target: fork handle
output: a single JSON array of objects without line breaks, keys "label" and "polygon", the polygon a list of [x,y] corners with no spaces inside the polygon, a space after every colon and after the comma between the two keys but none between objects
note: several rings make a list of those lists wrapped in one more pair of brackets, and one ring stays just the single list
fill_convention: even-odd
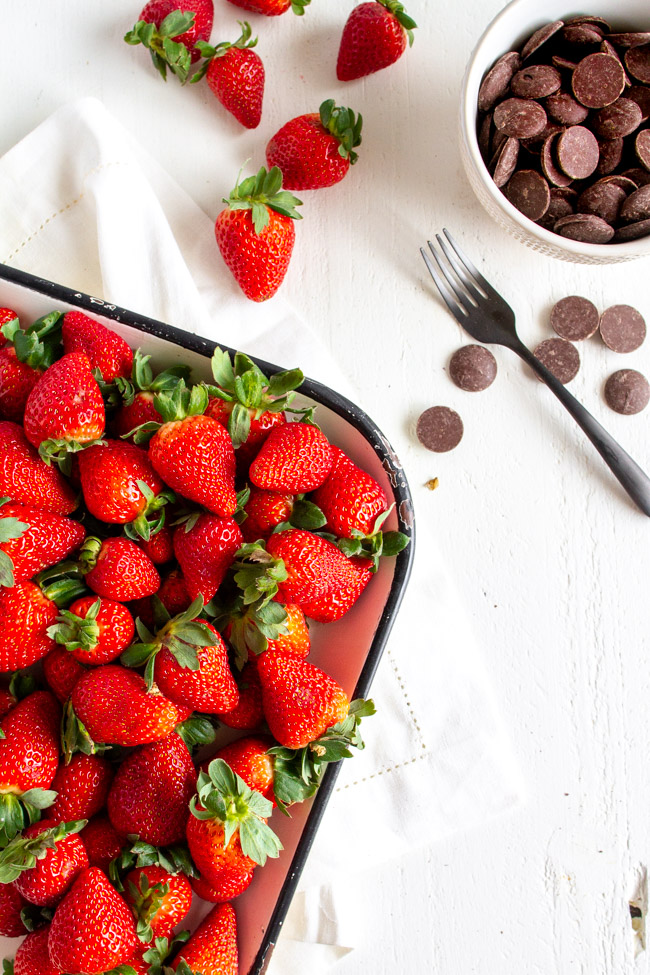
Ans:
[{"label": "fork handle", "polygon": [[627,453],[586,409],[532,353],[528,348],[523,343],[512,346],[513,350],[525,361],[553,392],[580,426],[617,479],[644,514],[650,517],[650,479],[631,457]]}]

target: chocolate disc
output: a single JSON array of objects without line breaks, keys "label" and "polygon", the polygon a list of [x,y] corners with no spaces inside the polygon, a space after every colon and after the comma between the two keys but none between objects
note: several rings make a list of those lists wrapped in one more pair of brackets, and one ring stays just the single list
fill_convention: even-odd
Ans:
[{"label": "chocolate disc", "polygon": [[639,167],[633,167],[623,171],[620,175],[634,182],[637,187],[648,184],[650,181],[650,172]]},{"label": "chocolate disc", "polygon": [[544,177],[533,170],[520,170],[514,174],[504,188],[505,195],[516,208],[531,220],[538,221],[546,212],[550,203],[550,193],[548,184]]},{"label": "chocolate disc", "polygon": [[650,184],[639,188],[629,195],[622,206],[620,213],[621,219],[627,223],[636,222],[650,218]]},{"label": "chocolate disc", "polygon": [[608,175],[615,171],[620,164],[623,155],[624,147],[624,140],[622,138],[605,141],[599,141],[599,160],[597,168],[597,172],[602,175]]},{"label": "chocolate disc", "polygon": [[545,43],[556,33],[564,27],[564,21],[556,21],[545,25],[534,32],[526,42],[521,52],[521,59],[525,60],[541,47]]},{"label": "chocolate disc", "polygon": [[566,26],[570,26],[586,24],[592,26],[600,28],[602,33],[609,33],[611,29],[609,23],[602,17],[591,15],[577,15],[565,21]]},{"label": "chocolate disc", "polygon": [[559,170],[555,162],[555,148],[557,141],[557,134],[547,139],[542,148],[540,160],[541,167],[544,174],[550,183],[557,187],[568,187],[571,182],[573,182],[572,178]]},{"label": "chocolate disc", "polygon": [[602,218],[610,225],[614,225],[618,219],[622,205],[626,199],[626,193],[621,187],[611,182],[607,183],[599,181],[584,190],[578,199],[576,208],[579,213],[590,213]]},{"label": "chocolate disc", "polygon": [[562,384],[566,384],[572,380],[580,369],[580,358],[578,350],[569,342],[562,338],[550,338],[539,344],[534,350],[533,354]]},{"label": "chocolate disc", "polygon": [[643,316],[632,306],[622,304],[612,306],[604,311],[600,320],[600,334],[606,346],[614,352],[623,353],[629,353],[639,348],[645,339],[646,331],[646,325]]},{"label": "chocolate disc", "polygon": [[650,129],[644,129],[637,134],[635,141],[635,149],[637,157],[644,167],[648,170],[650,170]]},{"label": "chocolate disc", "polygon": [[639,239],[650,235],[650,219],[646,219],[641,221],[630,224],[617,228],[614,239],[618,242],[624,242]]},{"label": "chocolate disc", "polygon": [[563,40],[570,44],[577,45],[597,45],[601,43],[603,38],[603,32],[598,27],[585,23],[580,24],[566,24],[562,32]]},{"label": "chocolate disc", "polygon": [[569,59],[559,56],[555,55],[552,59],[552,63],[555,67],[571,72],[573,72],[577,66],[577,62],[571,61]]},{"label": "chocolate disc", "polygon": [[611,105],[599,110],[592,119],[592,127],[595,134],[602,139],[609,140],[622,138],[634,132],[642,122],[642,111],[637,102],[629,98],[621,97]]},{"label": "chocolate disc", "polygon": [[[622,64],[621,58],[616,50],[608,40],[604,39],[601,44],[600,51],[613,57]],[[631,85],[631,81],[623,68],[626,87]]]},{"label": "chocolate disc", "polygon": [[623,92],[625,85],[625,73],[620,61],[609,55],[601,53],[593,53],[581,60],[572,75],[572,89],[577,100],[582,103],[585,107],[599,109],[613,103]]},{"label": "chocolate disc", "polygon": [[591,175],[597,168],[600,154],[598,143],[592,132],[584,126],[572,126],[559,135],[556,148],[557,161],[560,168],[565,174],[573,179],[584,179]]},{"label": "chocolate disc", "polygon": [[589,111],[567,92],[558,92],[551,95],[546,99],[545,106],[549,117],[560,124],[567,125],[581,124],[587,117]]},{"label": "chocolate disc", "polygon": [[515,72],[519,67],[521,62],[520,55],[513,51],[502,56],[486,74],[481,84],[478,96],[478,105],[479,111],[487,111],[492,108],[495,103],[507,93],[512,78]]},{"label": "chocolate disc", "polygon": [[554,231],[567,238],[586,243],[601,244],[606,244],[613,238],[615,231],[606,221],[596,215],[577,213],[560,219],[555,226]]},{"label": "chocolate disc", "polygon": [[614,373],[607,379],[604,389],[604,397],[608,406],[617,413],[625,415],[631,415],[639,413],[647,406],[650,399],[650,385],[644,375],[635,370],[623,369]]},{"label": "chocolate disc", "polygon": [[647,84],[650,84],[650,42],[642,45],[632,47],[625,53],[625,64],[629,72],[634,78]]},{"label": "chocolate disc", "polygon": [[493,118],[495,126],[507,136],[519,138],[531,138],[543,130],[547,120],[546,114],[542,106],[537,102],[525,99],[515,98],[509,98],[496,105]]},{"label": "chocolate disc", "polygon": [[514,173],[516,166],[519,153],[519,140],[512,138],[507,138],[503,145],[493,158],[489,167],[493,177],[496,186],[501,187],[505,185]]},{"label": "chocolate disc", "polygon": [[573,295],[559,300],[551,310],[550,323],[554,331],[562,338],[572,342],[589,338],[598,330],[599,322],[599,313],[595,305],[584,297]]},{"label": "chocolate disc", "polygon": [[457,350],[452,356],[449,363],[449,375],[453,382],[461,389],[472,392],[481,391],[489,387],[495,379],[497,372],[497,365],[495,357],[486,347],[477,345],[467,345]]},{"label": "chocolate disc", "polygon": [[445,406],[437,406],[425,410],[419,417],[416,430],[417,436],[422,445],[433,452],[446,452],[457,446],[463,435],[463,423],[458,413]]},{"label": "chocolate disc", "polygon": [[640,85],[634,85],[626,91],[626,97],[636,102],[640,107],[642,114],[642,122],[647,121],[650,116],[650,88]]},{"label": "chocolate disc", "polygon": [[537,222],[546,229],[553,230],[557,220],[574,212],[573,199],[576,195],[574,190],[567,190],[573,196],[566,196],[567,189],[559,187],[552,187],[550,191],[550,200],[549,207],[546,214]]},{"label": "chocolate disc", "polygon": [[513,95],[519,97],[536,99],[543,98],[552,94],[560,88],[562,79],[558,70],[551,66],[541,64],[523,68],[513,76],[510,87]]},{"label": "chocolate disc", "polygon": [[608,38],[611,44],[621,47],[633,47],[650,43],[650,32],[625,32],[610,34]]},{"label": "chocolate disc", "polygon": [[598,183],[612,183],[619,186],[627,194],[634,192],[638,185],[637,183],[622,174],[607,175]]}]

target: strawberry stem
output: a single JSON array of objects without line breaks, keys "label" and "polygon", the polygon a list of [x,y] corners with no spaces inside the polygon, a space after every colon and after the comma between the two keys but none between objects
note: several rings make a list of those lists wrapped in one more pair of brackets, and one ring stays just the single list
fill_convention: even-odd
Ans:
[{"label": "strawberry stem", "polygon": [[267,172],[265,167],[261,167],[255,176],[248,177],[241,182],[237,182],[229,197],[223,200],[232,210],[251,210],[254,229],[258,235],[269,223],[269,209],[294,219],[303,219],[295,208],[303,203],[291,193],[282,189],[282,173],[278,167],[273,167]]},{"label": "strawberry stem", "polygon": [[414,39],[413,30],[418,26],[414,20],[407,13],[402,3],[398,0],[376,0],[383,6],[394,16],[405,30],[408,37],[409,46],[412,46]]},{"label": "strawberry stem", "polygon": [[339,155],[345,159],[349,159],[351,165],[355,164],[358,159],[358,154],[352,150],[362,143],[361,134],[363,121],[361,114],[355,115],[351,109],[336,105],[334,99],[328,99],[321,104],[319,111],[321,123],[325,129],[339,141]]}]

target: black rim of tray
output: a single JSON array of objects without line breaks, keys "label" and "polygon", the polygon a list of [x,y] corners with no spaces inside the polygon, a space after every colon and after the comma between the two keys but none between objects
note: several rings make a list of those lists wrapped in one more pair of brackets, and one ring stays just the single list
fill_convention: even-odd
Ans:
[{"label": "black rim of tray", "polygon": [[[345,419],[362,433],[381,460],[391,482],[398,520],[398,529],[410,537],[410,544],[397,556],[390,590],[375,632],[372,643],[355,688],[353,698],[366,696],[379,663],[408,582],[413,562],[415,538],[411,492],[402,467],[392,447],[373,420],[353,402],[317,381],[306,378],[299,391]],[[196,334],[131,311],[12,267],[0,264],[0,278],[45,295],[54,302],[63,302],[127,325],[147,334],[153,335],[207,358],[211,357],[218,343]],[[297,847],[253,965],[245,975],[261,975],[268,964],[326,806],[333,791],[341,762],[328,766],[314,799]],[[252,359],[266,375],[288,367],[275,365],[250,355]],[[234,355],[235,349],[221,344],[223,349]]]}]

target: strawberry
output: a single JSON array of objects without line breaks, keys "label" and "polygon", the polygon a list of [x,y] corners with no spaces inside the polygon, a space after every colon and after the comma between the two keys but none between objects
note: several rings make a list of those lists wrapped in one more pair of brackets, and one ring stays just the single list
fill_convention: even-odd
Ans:
[{"label": "strawberry", "polygon": [[99,867],[103,872],[108,872],[110,864],[120,853],[127,842],[126,837],[115,830],[107,816],[99,815],[94,817],[80,833],[81,838],[85,846],[90,866]]},{"label": "strawberry", "polygon": [[55,823],[69,822],[90,819],[102,810],[106,802],[113,777],[113,767],[106,759],[97,755],[88,755],[79,753],[72,756],[70,764],[61,764],[52,783],[52,790],[58,794],[53,806],[48,810],[48,820]]},{"label": "strawberry", "polygon": [[406,50],[407,40],[410,46],[413,42],[413,29],[418,26],[407,13],[399,0],[369,0],[358,5],[352,10],[344,27],[337,59],[337,78],[342,81],[350,81],[378,71],[396,62]]},{"label": "strawberry", "polygon": [[[262,794],[268,801],[273,801],[273,774],[274,770],[273,759],[267,750],[275,744],[272,738],[268,736],[248,736],[239,739],[219,749],[213,757],[222,759],[234,773],[240,776],[251,789]],[[207,771],[209,760],[202,764],[201,769]]]},{"label": "strawberry", "polygon": [[0,808],[2,828],[0,832],[3,845],[28,823],[38,817],[37,809],[49,808],[56,798],[50,788],[58,767],[59,755],[59,728],[61,711],[57,701],[49,692],[35,691],[20,702],[0,721]]},{"label": "strawberry", "polygon": [[249,475],[252,483],[262,489],[296,494],[311,491],[320,486],[328,476],[332,465],[332,452],[328,439],[317,426],[306,423],[289,423],[271,430],[250,468]]},{"label": "strawberry", "polygon": [[43,370],[34,368],[20,360],[17,356],[16,349],[11,345],[5,345],[0,351],[0,418],[18,422],[22,420],[27,399],[34,386],[42,374]]},{"label": "strawberry", "polygon": [[37,906],[50,907],[56,905],[81,871],[89,865],[84,845],[77,833],[85,825],[85,821],[56,824],[49,820],[44,820],[27,827],[22,834],[15,836],[0,854],[0,883],[12,883],[26,901]]},{"label": "strawberry", "polygon": [[299,529],[290,529],[270,536],[265,549],[273,560],[282,560],[287,573],[287,579],[278,583],[277,596],[284,602],[302,604],[319,598],[335,590],[340,579],[349,580],[349,568],[348,559],[332,542],[313,533]]},{"label": "strawberry", "polygon": [[120,437],[125,437],[138,427],[147,422],[160,422],[160,416],[154,406],[154,393],[147,391],[142,392],[135,392],[130,402],[124,404],[118,411],[112,419],[111,424],[113,432]]},{"label": "strawberry", "polygon": [[240,527],[245,541],[252,542],[259,540],[266,541],[277,525],[290,521],[294,506],[295,498],[294,494],[276,492],[253,487],[248,500],[243,508],[247,516]]},{"label": "strawberry", "polygon": [[98,369],[105,382],[110,382],[118,376],[129,378],[133,362],[133,352],[124,339],[114,331],[79,311],[69,311],[63,316],[62,333],[64,353],[85,353],[92,369]]},{"label": "strawberry", "polygon": [[373,563],[370,559],[354,557],[347,560],[347,572],[341,571],[336,587],[323,596],[303,603],[302,608],[306,616],[318,622],[324,623],[333,622],[341,618],[354,604],[365,589],[373,574]]},{"label": "strawberry", "polygon": [[327,519],[326,530],[344,538],[353,538],[355,530],[365,535],[371,534],[376,520],[389,506],[385,493],[376,480],[352,462],[340,448],[332,446],[333,462],[331,470],[326,480],[314,493],[313,501],[323,512]]},{"label": "strawberry", "polygon": [[184,838],[188,814],[188,804],[196,788],[196,772],[188,748],[178,734],[173,733],[159,741],[138,749],[125,759],[118,769],[108,797],[108,810],[112,825],[120,834],[136,834],[145,842],[158,846],[165,846],[181,842]]},{"label": "strawberry", "polygon": [[287,632],[280,632],[278,636],[268,641],[267,650],[277,650],[302,658],[306,657],[310,650],[310,639],[308,627],[303,610],[297,604],[286,604],[284,608],[287,615],[282,628]]},{"label": "strawberry", "polygon": [[235,648],[237,664],[243,664],[250,655],[260,654],[269,649],[279,649],[303,658],[309,654],[310,646],[309,630],[302,610],[296,603],[284,606],[274,601],[261,606],[255,603],[251,606],[245,606],[238,600],[228,608],[225,618],[229,619],[223,628],[224,636]]},{"label": "strawberry", "polygon": [[151,865],[131,870],[124,879],[124,898],[131,908],[136,918],[139,937],[146,943],[160,937],[170,937],[173,928],[184,920],[190,909],[192,898],[192,888],[187,878],[181,873],[173,874],[158,865]]},{"label": "strawberry", "polygon": [[166,81],[167,67],[184,83],[187,78],[191,64],[199,59],[200,55],[196,46],[199,41],[208,42],[212,30],[214,13],[212,0],[150,0],[145,5],[134,28],[125,35],[124,40],[131,45],[143,44],[150,52],[153,64]]},{"label": "strawberry", "polygon": [[169,617],[174,617],[188,609],[192,601],[188,593],[183,576],[179,569],[172,569],[162,580],[160,587],[154,597],[146,597],[136,601],[132,604],[133,614],[138,616],[149,629],[154,629],[156,625],[154,609],[155,600],[160,600]]},{"label": "strawberry", "polygon": [[142,424],[151,421],[160,423],[160,415],[154,407],[155,393],[173,390],[181,379],[188,381],[191,372],[190,367],[182,364],[173,366],[155,375],[150,364],[151,356],[142,354],[137,348],[134,353],[131,374],[128,379],[118,376],[106,390],[109,401],[120,407],[110,423],[114,432],[120,439]]},{"label": "strawberry", "polygon": [[191,521],[178,527],[175,532],[173,541],[175,554],[181,567],[186,588],[188,593],[192,599],[202,596],[204,603],[209,602],[215,594],[243,541],[243,537],[238,524],[231,518],[222,518],[212,514],[201,514],[190,528]]},{"label": "strawberry", "polygon": [[109,523],[126,525],[126,535],[136,540],[140,537],[147,539],[162,527],[165,517],[163,507],[172,497],[153,468],[145,450],[133,444],[114,440],[106,440],[100,445],[90,447],[79,455],[79,472],[86,507],[98,520]]},{"label": "strawberry", "polygon": [[215,225],[216,240],[223,258],[245,295],[253,301],[264,301],[276,293],[287,272],[295,240],[295,220],[301,218],[295,208],[302,202],[282,187],[282,175],[279,169],[273,167],[268,173],[263,166],[256,175],[236,184],[227,201],[227,206],[217,217]]},{"label": "strawberry", "polygon": [[18,314],[13,309],[6,307],[0,307],[0,348],[4,347],[7,342],[2,330],[2,327],[6,324],[15,322],[19,324]]},{"label": "strawberry", "polygon": [[209,623],[199,623],[206,632],[206,637],[196,637],[202,642],[211,634],[214,642],[205,646],[195,645],[196,664],[188,666],[183,657],[174,653],[174,644],[163,646],[156,657],[154,671],[156,684],[167,697],[176,703],[204,713],[228,712],[238,704],[239,693],[228,664],[228,650],[216,630]]},{"label": "strawberry", "polygon": [[29,580],[44,569],[49,568],[68,556],[81,545],[86,531],[80,523],[69,518],[31,506],[9,502],[0,505],[0,585],[9,586]]},{"label": "strawberry", "polygon": [[[28,904],[12,884],[0,884],[0,936],[9,938],[20,937],[26,934],[27,930],[21,916],[21,911]],[[4,310],[0,309],[0,316]]]},{"label": "strawberry", "polygon": [[247,22],[239,22],[243,32],[234,43],[220,42],[216,47],[206,44],[199,44],[202,56],[206,59],[203,66],[192,79],[193,84],[205,75],[208,86],[219,101],[245,128],[254,129],[259,125],[261,118],[265,76],[264,64],[258,54],[252,49],[257,43],[257,38],[251,39],[251,28]]},{"label": "strawberry", "polygon": [[261,686],[255,660],[245,664],[236,680],[239,692],[239,700],[235,708],[226,713],[218,713],[218,717],[221,723],[229,727],[241,730],[255,730],[261,723],[263,719],[262,698]]},{"label": "strawberry", "polygon": [[48,943],[50,926],[47,925],[27,934],[24,940],[17,950],[12,970],[14,975],[63,975],[61,968],[50,961],[48,949]]},{"label": "strawberry", "polygon": [[29,395],[25,408],[24,427],[27,438],[39,451],[41,458],[49,462],[55,459],[64,465],[67,452],[76,452],[100,438],[104,431],[105,416],[104,405],[99,385],[92,374],[88,358],[83,353],[70,353],[53,363],[39,379]]},{"label": "strawberry", "polygon": [[[197,928],[188,942],[181,949],[178,957],[172,965],[172,969],[179,972],[186,971],[200,972],[204,975],[238,975],[239,968],[238,963],[237,930],[235,911],[229,903],[215,906]],[[183,960],[187,967],[183,969]]]},{"label": "strawberry", "polygon": [[52,363],[60,348],[59,342],[61,327],[61,313],[55,312],[38,320],[25,331],[21,330],[17,317],[1,325],[0,333],[5,341],[0,349],[0,418],[8,420],[21,421],[23,417],[27,399],[31,391],[42,374]]},{"label": "strawberry", "polygon": [[277,16],[283,14],[291,8],[294,14],[301,16],[305,12],[304,8],[310,4],[311,0],[229,0],[235,5],[244,9],[267,16]]},{"label": "strawberry", "polygon": [[120,602],[151,595],[157,591],[160,585],[160,577],[153,564],[143,551],[131,540],[124,538],[108,538],[103,541],[93,536],[87,538],[81,551],[80,562],[87,586],[99,596]]},{"label": "strawberry", "polygon": [[57,908],[52,921],[48,941],[48,949],[51,962],[65,972],[78,972],[95,973],[110,970],[126,962],[139,945],[134,918],[127,904],[112,886],[104,873],[96,867],[89,867],[81,873]]},{"label": "strawberry", "polygon": [[8,496],[17,503],[26,504],[61,515],[68,515],[76,506],[75,493],[67,483],[58,469],[49,466],[42,461],[34,447],[28,442],[22,427],[15,423],[7,421],[0,421],[0,497]]},{"label": "strawberry", "polygon": [[165,564],[174,558],[173,543],[173,530],[165,524],[155,535],[151,535],[149,539],[145,540],[141,538],[136,541],[139,546],[155,565]]},{"label": "strawberry", "polygon": [[213,903],[222,903],[223,901],[220,890],[214,887],[207,881],[202,876],[198,875],[190,878],[190,882],[193,890],[201,899]]},{"label": "strawberry", "polygon": [[3,624],[0,628],[0,671],[5,672],[28,666],[42,658],[54,648],[54,642],[47,634],[48,627],[55,622],[58,611],[56,604],[45,595],[39,586],[29,580],[10,588],[0,587],[0,619]]},{"label": "strawberry", "polygon": [[341,181],[358,158],[355,148],[361,144],[362,115],[356,116],[351,109],[337,106],[332,98],[322,103],[318,113],[309,113],[292,119],[279,129],[267,144],[266,155],[268,167],[277,166],[282,171],[284,187],[296,191],[317,189],[331,186]]},{"label": "strawberry", "polygon": [[80,663],[64,648],[51,643],[53,648],[43,660],[43,671],[45,679],[49,687],[61,703],[66,703],[76,683],[86,672],[86,668]]},{"label": "strawberry", "polygon": [[341,721],[347,716],[349,704],[346,694],[337,682],[323,671],[304,660],[277,652],[266,653],[258,659],[258,670],[262,687],[264,713],[272,734],[281,745],[293,749],[301,748],[318,738],[329,728]]},{"label": "strawberry", "polygon": [[133,618],[127,608],[121,603],[105,598],[89,596],[74,601],[67,610],[62,610],[55,624],[48,629],[48,634],[58,644],[62,645],[81,663],[96,665],[112,662],[131,642],[135,631]]},{"label": "strawberry", "polygon": [[170,733],[181,718],[180,709],[158,692],[148,692],[145,680],[133,671],[111,664],[106,664],[92,669],[82,676],[73,689],[71,699],[75,715],[93,741],[102,743],[131,746],[160,740]]}]

